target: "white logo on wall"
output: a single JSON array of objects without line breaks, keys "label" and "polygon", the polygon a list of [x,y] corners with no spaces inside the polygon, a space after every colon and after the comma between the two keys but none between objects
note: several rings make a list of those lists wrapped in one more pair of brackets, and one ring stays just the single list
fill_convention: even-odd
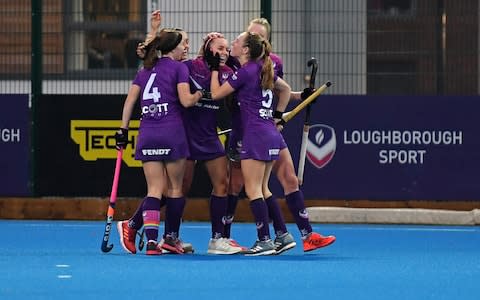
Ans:
[{"label": "white logo on wall", "polygon": [[443,147],[443,149],[448,146],[461,146],[463,143],[463,131],[459,130],[399,130],[381,129],[371,130],[354,129],[343,131],[343,144],[346,146],[364,146],[375,147],[373,151],[378,151],[378,162],[381,164],[424,164],[428,154],[427,150],[432,150],[436,147]]},{"label": "white logo on wall", "polygon": [[335,130],[331,127],[327,125],[321,124],[316,124],[310,127],[309,136],[307,143],[307,157],[310,162],[316,167],[320,169],[326,166],[330,162],[334,155],[336,150],[336,141]]}]

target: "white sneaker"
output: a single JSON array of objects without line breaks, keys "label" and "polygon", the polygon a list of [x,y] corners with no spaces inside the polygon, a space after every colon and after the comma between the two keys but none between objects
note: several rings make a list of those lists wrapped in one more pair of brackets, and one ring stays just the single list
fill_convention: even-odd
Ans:
[{"label": "white sneaker", "polygon": [[220,239],[210,239],[207,252],[209,254],[222,254],[227,255],[234,254],[238,253],[242,251],[241,247],[232,246],[227,239],[223,238],[218,238]]}]

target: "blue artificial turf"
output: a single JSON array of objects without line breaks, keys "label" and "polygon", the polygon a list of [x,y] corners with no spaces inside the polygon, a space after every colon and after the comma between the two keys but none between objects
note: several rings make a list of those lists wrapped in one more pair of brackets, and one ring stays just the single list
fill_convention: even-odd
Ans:
[{"label": "blue artificial turf", "polygon": [[[100,248],[105,222],[87,221],[16,221],[2,220],[0,224],[3,233],[0,242],[0,299],[163,299],[167,298],[184,299],[409,299],[480,299],[480,227],[440,226],[314,224],[314,229],[318,232],[337,235],[337,240],[332,246],[303,254],[299,232],[294,224],[288,224],[288,228],[297,240],[297,247],[279,256],[253,257],[206,255],[210,232],[209,223],[186,222],[182,224],[181,237],[194,245],[196,252],[192,255],[164,255],[156,257],[147,257],[144,253],[126,254],[119,244],[117,231],[113,228],[110,242],[115,246],[110,253],[101,253]],[[255,225],[250,223],[235,223],[232,228],[233,237],[245,246],[251,246],[256,238]]]}]

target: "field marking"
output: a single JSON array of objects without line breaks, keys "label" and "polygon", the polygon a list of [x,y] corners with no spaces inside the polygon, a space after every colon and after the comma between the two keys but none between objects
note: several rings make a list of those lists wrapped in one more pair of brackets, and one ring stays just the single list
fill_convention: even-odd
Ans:
[{"label": "field marking", "polygon": [[[412,228],[402,227],[403,225],[398,225],[399,227],[395,227],[396,225],[392,223],[392,227],[369,227],[368,228],[369,224],[363,224],[368,227],[358,228],[360,227],[346,226],[342,226],[335,229],[339,230],[346,229],[350,230],[383,231],[426,231],[437,232],[435,231],[442,232],[476,232],[480,230],[474,228]],[[438,225],[431,225],[434,226],[440,226]],[[416,224],[412,226],[417,226]],[[362,224],[359,225],[362,226]]]}]

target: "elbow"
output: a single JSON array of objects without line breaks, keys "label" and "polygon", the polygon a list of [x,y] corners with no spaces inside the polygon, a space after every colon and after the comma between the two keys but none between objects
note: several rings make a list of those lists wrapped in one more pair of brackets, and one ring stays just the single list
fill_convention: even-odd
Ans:
[{"label": "elbow", "polygon": [[285,88],[282,92],[284,95],[285,101],[287,102],[291,99],[293,95],[292,94],[291,88],[289,87]]},{"label": "elbow", "polygon": [[222,98],[220,94],[219,93],[218,88],[215,88],[211,87],[210,94],[212,99],[214,100],[218,100]]},{"label": "elbow", "polygon": [[290,85],[286,84],[285,91],[286,89],[286,94],[290,95],[292,93],[292,89],[291,89]]},{"label": "elbow", "polygon": [[220,100],[221,98],[219,94],[214,92],[211,92],[211,98],[214,100]]},{"label": "elbow", "polygon": [[185,95],[182,97],[180,97],[180,101],[183,107],[184,106],[186,108],[194,106],[200,100],[202,96],[202,92],[198,91],[193,94],[189,94]]},{"label": "elbow", "polygon": [[180,102],[183,107],[187,108],[191,107],[195,105],[196,101],[193,101],[193,98],[192,100],[188,99],[180,99]]}]

